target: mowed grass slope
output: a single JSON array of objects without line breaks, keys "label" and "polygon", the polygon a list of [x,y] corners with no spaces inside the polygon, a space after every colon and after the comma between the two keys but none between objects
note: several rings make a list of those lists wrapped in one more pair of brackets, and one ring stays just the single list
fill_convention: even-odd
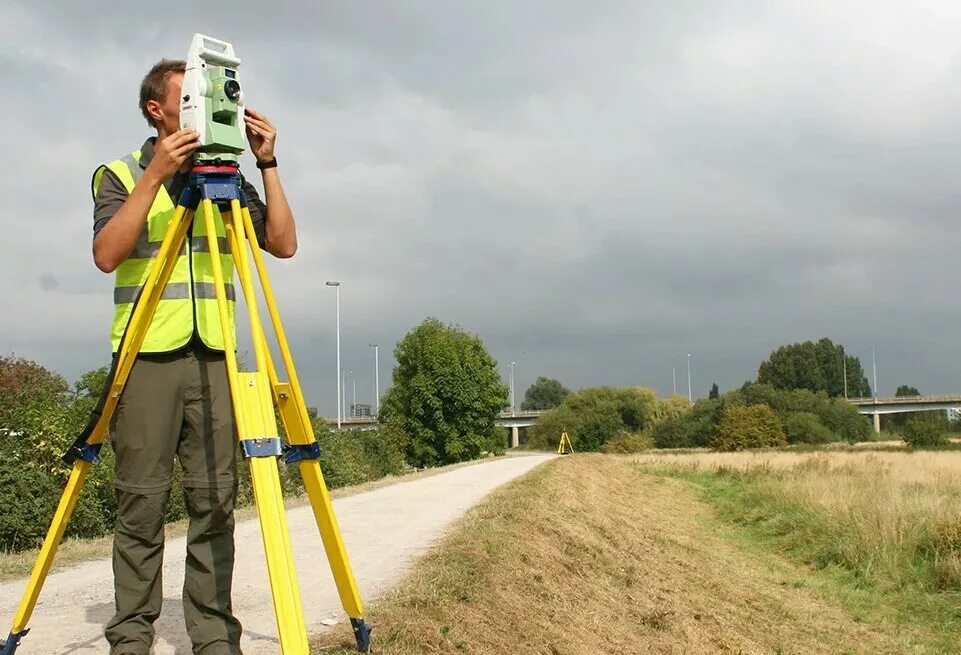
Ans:
[{"label": "mowed grass slope", "polygon": [[[577,455],[555,460],[495,492],[460,522],[448,537],[420,561],[399,588],[369,608],[375,652],[399,654],[432,653],[593,654],[901,653],[928,652],[894,630],[857,621],[802,583],[807,571],[782,559],[749,551],[725,534],[696,484],[646,473],[628,459],[598,455]],[[313,653],[349,653],[353,639],[345,625],[314,639]]]}]

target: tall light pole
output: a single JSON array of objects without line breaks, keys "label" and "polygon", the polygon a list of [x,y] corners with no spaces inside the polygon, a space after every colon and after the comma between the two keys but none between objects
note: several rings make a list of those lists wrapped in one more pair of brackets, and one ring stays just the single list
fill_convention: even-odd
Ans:
[{"label": "tall light pole", "polygon": [[368,345],[374,348],[375,361],[374,365],[375,375],[375,415],[379,415],[379,345],[375,343],[372,343]]},{"label": "tall light pole", "polygon": [[848,399],[848,385],[846,369],[846,355],[842,349],[843,372],[844,384],[844,395],[845,399]]},{"label": "tall light pole", "polygon": [[353,372],[354,371],[350,371],[352,380],[352,396],[351,413],[351,418],[356,418],[356,406],[356,378]]},{"label": "tall light pole", "polygon": [[515,398],[514,375],[514,368],[516,364],[516,361],[511,361],[510,366],[510,384],[509,382],[511,405],[511,410],[512,416],[515,412]]},{"label": "tall light pole", "polygon": [[350,370],[344,369],[341,376],[341,382],[342,398],[342,415],[346,421],[347,415],[347,410],[346,379],[346,375],[353,372]]},{"label": "tall light pole", "polygon": [[688,353],[687,358],[688,387],[689,395],[689,402],[693,403],[692,394],[691,371],[691,360],[693,356],[692,353]]},{"label": "tall light pole", "polygon": [[876,358],[875,348],[873,345],[872,348],[873,375],[874,394],[874,398],[877,399],[878,395],[877,381]]},{"label": "tall light pole", "polygon": [[334,287],[336,292],[336,345],[337,353],[336,357],[337,373],[337,417],[337,426],[340,430],[342,417],[341,406],[341,388],[340,373],[341,367],[340,330],[340,310],[339,295],[340,281],[327,281],[325,286]]}]

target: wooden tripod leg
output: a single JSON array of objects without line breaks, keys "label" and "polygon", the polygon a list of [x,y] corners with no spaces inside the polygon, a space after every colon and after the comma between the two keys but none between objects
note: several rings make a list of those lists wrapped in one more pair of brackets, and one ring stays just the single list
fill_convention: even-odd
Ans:
[{"label": "wooden tripod leg", "polygon": [[[174,268],[192,218],[192,210],[179,205],[166,231],[158,254],[136,303],[117,355],[119,359],[99,419],[85,442],[91,446],[104,442],[120,396],[149,327],[157,306]],[[74,464],[17,611],[8,641],[0,643],[2,655],[13,655],[21,637],[26,634],[29,621],[82,488],[93,461],[78,459]]]}]

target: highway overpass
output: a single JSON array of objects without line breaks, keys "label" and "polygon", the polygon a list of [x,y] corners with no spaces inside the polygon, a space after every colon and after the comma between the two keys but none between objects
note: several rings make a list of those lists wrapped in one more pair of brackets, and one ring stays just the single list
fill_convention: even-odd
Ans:
[{"label": "highway overpass", "polygon": [[[932,395],[930,396],[912,396],[873,398],[849,398],[849,402],[858,408],[859,413],[873,416],[874,428],[880,433],[880,415],[924,411],[943,411],[953,409],[961,409],[961,395]],[[509,429],[511,447],[517,447],[519,443],[519,428],[532,426],[545,411],[539,410],[519,410],[512,412],[502,412],[496,420],[496,425]],[[341,426],[348,428],[376,428],[378,424],[376,416],[375,417],[349,418],[341,421]],[[337,419],[326,418],[327,423],[332,426],[337,426]]]},{"label": "highway overpass", "polygon": [[[540,410],[519,410],[512,412],[502,412],[495,421],[496,425],[509,429],[511,436],[510,443],[512,448],[516,448],[519,444],[519,428],[532,426],[544,411]],[[340,423],[343,428],[372,429],[378,426],[377,417],[343,418]],[[325,418],[326,423],[333,427],[337,427],[337,419]]]},{"label": "highway overpass", "polygon": [[880,415],[885,414],[891,414],[924,411],[943,411],[961,408],[961,395],[932,395],[930,396],[909,396],[874,398],[851,398],[847,400],[858,407],[859,413],[873,416],[875,432],[880,432]]}]

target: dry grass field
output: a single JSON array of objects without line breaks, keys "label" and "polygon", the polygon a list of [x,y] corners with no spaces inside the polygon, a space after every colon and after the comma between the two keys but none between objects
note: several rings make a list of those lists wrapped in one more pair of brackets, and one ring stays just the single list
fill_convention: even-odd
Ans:
[{"label": "dry grass field", "polygon": [[[651,464],[647,459],[593,455],[576,455],[553,461],[499,490],[468,514],[446,538],[414,567],[404,584],[369,607],[378,654],[457,653],[580,655],[607,653],[703,654],[946,653],[941,636],[932,627],[852,610],[838,597],[813,580],[811,567],[746,540],[720,514],[699,483],[669,472],[690,467],[690,461]],[[315,638],[312,653],[349,654],[352,639],[345,625]]]},{"label": "dry grass field", "polygon": [[955,451],[903,452],[823,452],[802,454],[786,452],[651,454],[633,458],[644,472],[692,482],[722,518],[759,546],[784,554],[814,570],[813,580],[830,581],[823,589],[856,613],[872,614],[876,619],[926,629],[935,641],[934,652],[958,653],[961,636],[961,453]]}]

